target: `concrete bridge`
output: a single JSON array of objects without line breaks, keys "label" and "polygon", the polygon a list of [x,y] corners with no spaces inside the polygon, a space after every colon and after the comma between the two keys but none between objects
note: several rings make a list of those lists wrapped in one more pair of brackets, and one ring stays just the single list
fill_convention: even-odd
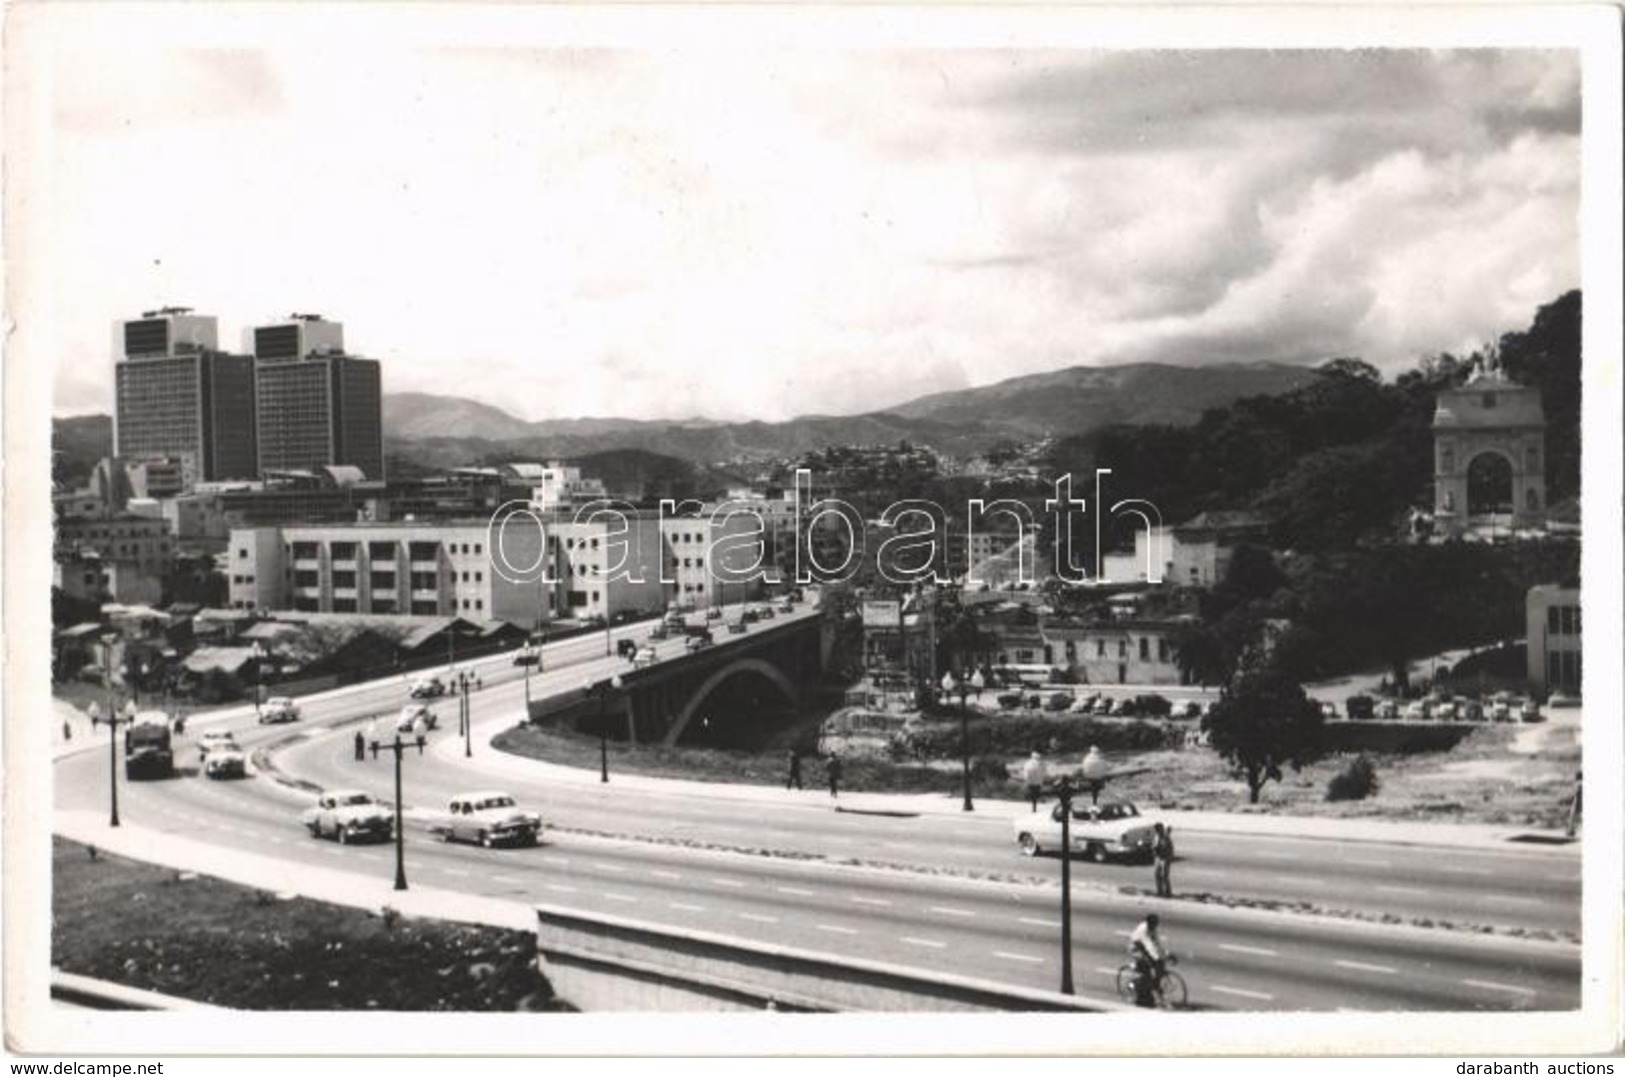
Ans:
[{"label": "concrete bridge", "polygon": [[681,636],[652,642],[662,657],[650,666],[635,668],[629,661],[621,673],[620,689],[609,688],[602,701],[583,688],[532,701],[531,718],[563,721],[585,731],[596,732],[599,713],[621,716],[609,728],[622,730],[629,743],[675,744],[717,690],[736,678],[754,675],[773,687],[791,708],[800,707],[802,687],[821,676],[834,642],[823,617],[814,610],[751,624],[745,634],[732,634],[722,622],[710,622],[714,643],[690,652]]}]

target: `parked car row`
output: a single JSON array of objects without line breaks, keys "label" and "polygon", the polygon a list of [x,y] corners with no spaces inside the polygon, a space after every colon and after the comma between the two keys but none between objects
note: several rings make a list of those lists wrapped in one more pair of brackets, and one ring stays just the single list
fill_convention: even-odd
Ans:
[{"label": "parked car row", "polygon": [[[1419,699],[1406,701],[1360,695],[1352,696],[1344,703],[1347,716],[1353,720],[1468,722],[1540,722],[1543,717],[1537,701],[1506,692],[1499,692],[1484,699],[1436,694]],[[1334,708],[1327,716],[1337,717]],[[1558,706],[1555,696],[1551,705]]]}]

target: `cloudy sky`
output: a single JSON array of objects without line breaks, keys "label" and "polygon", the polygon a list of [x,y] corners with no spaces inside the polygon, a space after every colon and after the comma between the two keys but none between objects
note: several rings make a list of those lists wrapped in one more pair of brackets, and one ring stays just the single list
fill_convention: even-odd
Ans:
[{"label": "cloudy sky", "polygon": [[466,394],[528,418],[583,416],[765,418],[867,410],[929,392],[1066,366],[1150,359],[1182,363],[1359,355],[1389,370],[1525,325],[1537,305],[1578,284],[1579,62],[1571,51],[1413,51],[744,50],[344,49],[313,44],[303,49],[65,49],[53,64],[51,183],[58,413],[110,410],[111,322],[169,302],[219,316],[223,341],[236,348],[242,328],[298,310],[343,320],[349,349],[384,361],[386,389]]}]

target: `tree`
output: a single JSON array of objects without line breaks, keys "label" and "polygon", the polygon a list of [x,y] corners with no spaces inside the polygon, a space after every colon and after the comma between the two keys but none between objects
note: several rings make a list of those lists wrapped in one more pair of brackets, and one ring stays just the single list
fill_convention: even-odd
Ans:
[{"label": "tree", "polygon": [[1319,707],[1308,698],[1299,684],[1278,670],[1266,668],[1241,674],[1229,692],[1217,702],[1207,718],[1207,728],[1212,746],[1242,775],[1249,789],[1250,803],[1257,804],[1262,786],[1269,780],[1282,780],[1282,766],[1300,767],[1321,755],[1322,714]]}]

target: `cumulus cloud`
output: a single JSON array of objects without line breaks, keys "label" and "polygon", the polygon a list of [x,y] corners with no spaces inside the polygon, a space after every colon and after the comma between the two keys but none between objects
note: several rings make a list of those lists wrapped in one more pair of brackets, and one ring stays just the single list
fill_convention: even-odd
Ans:
[{"label": "cumulus cloud", "polygon": [[58,408],[110,397],[109,321],[163,301],[182,301],[220,316],[224,333],[299,308],[343,319],[351,348],[386,360],[385,388],[459,392],[475,382],[526,417],[599,414],[780,418],[881,408],[915,395],[1078,363],[1298,359],[1353,353],[1392,367],[1523,324],[1537,304],[1578,283],[1578,59],[1538,50],[1270,52],[533,50],[511,49],[399,54],[255,53],[93,73],[67,67],[57,152],[58,318],[67,331]]}]

